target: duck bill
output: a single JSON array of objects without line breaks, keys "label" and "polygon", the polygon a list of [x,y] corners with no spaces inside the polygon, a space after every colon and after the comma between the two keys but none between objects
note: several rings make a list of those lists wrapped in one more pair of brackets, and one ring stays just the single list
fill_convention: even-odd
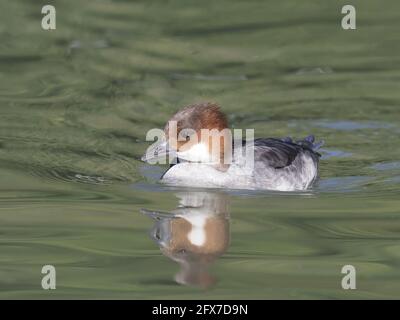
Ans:
[{"label": "duck bill", "polygon": [[152,164],[167,164],[168,158],[174,158],[175,156],[175,152],[169,148],[168,142],[166,141],[162,141],[162,142],[151,145],[141,159],[143,161]]}]

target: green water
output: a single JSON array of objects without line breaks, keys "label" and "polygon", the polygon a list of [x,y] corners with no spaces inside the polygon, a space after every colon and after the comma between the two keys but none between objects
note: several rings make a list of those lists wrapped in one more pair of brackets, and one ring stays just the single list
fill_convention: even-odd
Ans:
[{"label": "green water", "polygon": [[[125,298],[129,299],[178,298],[202,299],[207,298],[343,298],[400,298],[400,7],[398,0],[376,1],[351,1],[357,10],[357,30],[344,31],[340,26],[342,1],[100,1],[51,1],[57,9],[57,30],[41,30],[41,7],[50,1],[0,1],[0,7],[0,298]],[[220,102],[234,128],[254,128],[257,137],[286,136],[302,137],[310,133],[325,141],[319,183],[307,193],[209,191],[209,196],[224,204],[218,224],[227,246],[219,248],[202,272],[202,277],[179,284],[174,280],[181,267],[161,251],[149,233],[157,222],[141,213],[141,209],[171,212],[178,207],[177,193],[199,194],[197,190],[178,190],[160,186],[156,181],[163,168],[145,165],[139,161],[149,143],[145,141],[146,130],[162,126],[173,112],[185,104],[210,100]],[[57,289],[46,291],[41,288],[41,267],[48,264],[55,266],[57,273]],[[348,263],[357,269],[357,290],[343,290],[341,268]],[[194,266],[198,261],[194,253],[190,258]]]}]

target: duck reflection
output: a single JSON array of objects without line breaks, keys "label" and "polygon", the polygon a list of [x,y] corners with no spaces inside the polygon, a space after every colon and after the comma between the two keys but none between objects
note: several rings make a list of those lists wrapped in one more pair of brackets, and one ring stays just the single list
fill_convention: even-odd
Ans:
[{"label": "duck reflection", "polygon": [[179,284],[197,286],[206,288],[211,286],[217,281],[208,271],[210,265],[227,250],[230,242],[229,223],[229,217],[227,195],[218,193],[202,192],[188,192],[175,194],[179,200],[179,205],[177,209],[170,213],[161,212],[142,209],[142,213],[154,219],[154,226],[150,233],[152,238],[156,241],[164,255],[177,262],[180,266],[180,271],[176,274],[175,279]]}]

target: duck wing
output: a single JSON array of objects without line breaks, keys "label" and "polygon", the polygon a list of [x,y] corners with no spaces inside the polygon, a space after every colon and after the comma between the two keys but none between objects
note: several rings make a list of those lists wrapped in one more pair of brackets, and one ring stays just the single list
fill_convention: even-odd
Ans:
[{"label": "duck wing", "polygon": [[260,138],[254,140],[254,160],[260,163],[264,163],[271,167],[278,169],[289,166],[301,152],[309,151],[317,159],[320,155],[315,151],[321,144],[313,145],[314,139],[313,135],[302,140],[294,142],[291,138],[278,139],[274,138]]}]

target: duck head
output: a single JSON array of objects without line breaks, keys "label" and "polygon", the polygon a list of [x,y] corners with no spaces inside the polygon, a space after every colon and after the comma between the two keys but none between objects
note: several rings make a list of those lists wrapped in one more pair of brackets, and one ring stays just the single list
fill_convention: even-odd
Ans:
[{"label": "duck head", "polygon": [[142,160],[147,161],[166,156],[175,158],[180,162],[186,162],[201,163],[213,165],[217,170],[226,171],[231,160],[232,150],[232,137],[225,114],[221,111],[218,105],[214,103],[201,103],[187,106],[176,112],[166,124],[164,130],[165,137],[153,147],[150,147]]}]

